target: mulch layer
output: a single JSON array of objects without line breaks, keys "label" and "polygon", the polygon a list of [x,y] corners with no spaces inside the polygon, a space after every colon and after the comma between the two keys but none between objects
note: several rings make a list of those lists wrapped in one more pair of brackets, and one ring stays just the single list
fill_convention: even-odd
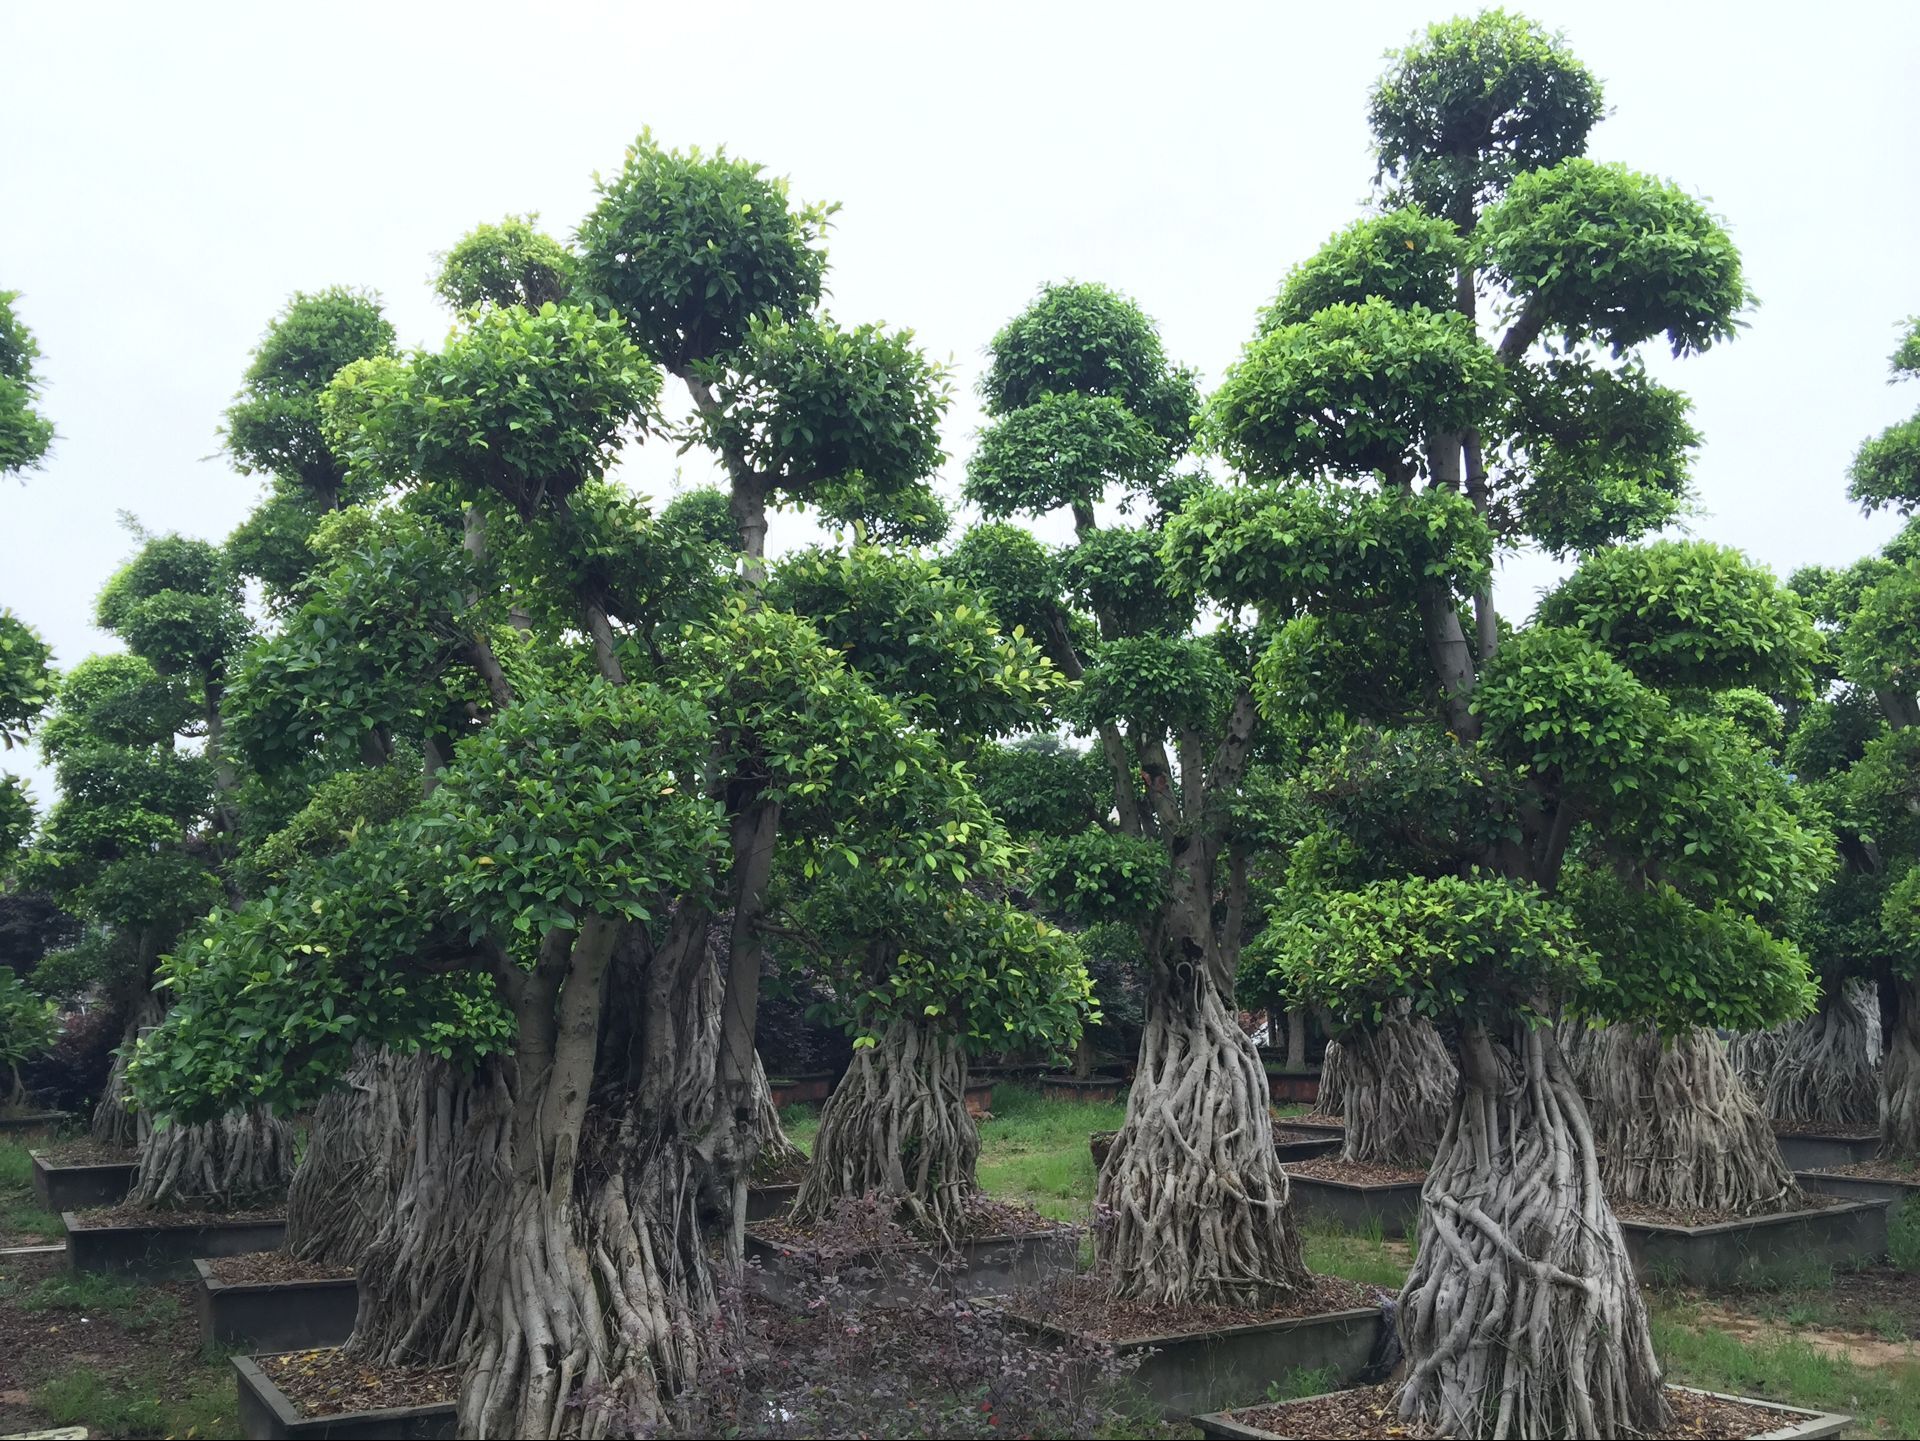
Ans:
[{"label": "mulch layer", "polygon": [[1745,1221],[1764,1221],[1778,1216],[1822,1210],[1849,1203],[1846,1198],[1806,1192],[1801,1201],[1772,1211],[1745,1213],[1728,1210],[1654,1206],[1624,1201],[1611,1201],[1611,1207],[1618,1220],[1649,1224],[1690,1227]]},{"label": "mulch layer", "polygon": [[1912,1185],[1920,1185],[1920,1162],[1889,1159],[1876,1159],[1845,1165],[1825,1165],[1808,1169],[1806,1174],[1824,1174],[1899,1182]]},{"label": "mulch layer", "polygon": [[1309,1112],[1284,1118],[1290,1125],[1327,1129],[1344,1126],[1344,1119],[1341,1115],[1316,1112]]},{"label": "mulch layer", "polygon": [[227,1284],[275,1284],[352,1279],[355,1275],[354,1268],[300,1260],[285,1252],[262,1252],[250,1254],[209,1259],[208,1264],[214,1280]]},{"label": "mulch layer", "polygon": [[[1322,1397],[1268,1406],[1244,1408],[1228,1413],[1235,1422],[1288,1438],[1324,1438],[1329,1441],[1429,1441],[1443,1434],[1428,1427],[1401,1422],[1394,1401],[1395,1385],[1387,1384],[1338,1392]],[[1672,1427],[1649,1435],[1648,1441],[1739,1441],[1782,1428],[1790,1420],[1780,1412],[1669,1388],[1667,1394],[1673,1413]]]},{"label": "mulch layer", "polygon": [[1827,1122],[1774,1120],[1773,1129],[1776,1134],[1804,1134],[1854,1139],[1876,1138],[1879,1134],[1878,1126],[1857,1126],[1837,1125]]},{"label": "mulch layer", "polygon": [[233,1222],[281,1221],[286,1218],[285,1206],[223,1211],[147,1209],[125,1204],[108,1208],[93,1208],[76,1212],[75,1216],[82,1229],[122,1226],[147,1227],[187,1227]]},{"label": "mulch layer", "polygon": [[[883,1217],[850,1211],[848,1222],[828,1222],[821,1226],[802,1225],[782,1216],[752,1223],[751,1231],[779,1245],[796,1250],[846,1254],[924,1246],[924,1239]],[[960,1242],[981,1241],[1046,1232],[1075,1229],[1029,1208],[978,1196],[969,1204],[963,1231],[957,1238]]]},{"label": "mulch layer", "polygon": [[347,1412],[432,1405],[457,1401],[458,1368],[379,1368],[348,1360],[337,1347],[256,1357],[262,1370],[304,1416],[313,1417]]},{"label": "mulch layer", "polygon": [[1427,1171],[1362,1162],[1341,1160],[1337,1155],[1283,1163],[1287,1173],[1323,1180],[1343,1182],[1356,1185],[1394,1185],[1425,1182]]},{"label": "mulch layer", "polygon": [[46,1146],[33,1148],[43,1161],[56,1166],[117,1165],[134,1164],[137,1160],[137,1152],[130,1149],[110,1147],[87,1139],[82,1139]]},{"label": "mulch layer", "polygon": [[1380,1292],[1333,1276],[1314,1276],[1312,1289],[1277,1307],[1255,1308],[1196,1304],[1170,1305],[1115,1299],[1098,1273],[1053,1278],[1022,1294],[1006,1308],[1009,1314],[1111,1342],[1204,1332],[1378,1306]]},{"label": "mulch layer", "polygon": [[803,1160],[784,1163],[764,1163],[756,1167],[749,1177],[750,1188],[796,1185],[804,1181],[808,1168],[807,1163]]}]

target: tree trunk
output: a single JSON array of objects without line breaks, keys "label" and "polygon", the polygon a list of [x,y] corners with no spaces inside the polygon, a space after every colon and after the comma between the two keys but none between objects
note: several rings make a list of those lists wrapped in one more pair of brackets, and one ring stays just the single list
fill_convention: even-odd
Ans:
[{"label": "tree trunk", "polygon": [[1893,1022],[1887,1034],[1883,1071],[1883,1104],[1881,1118],[1881,1150],[1884,1155],[1903,1159],[1920,1158],[1920,979],[1896,979],[1892,986],[1895,1003]]},{"label": "tree trunk", "polygon": [[1116,1295],[1165,1304],[1204,1303],[1265,1308],[1289,1297],[1310,1283],[1290,1210],[1288,1181],[1273,1146],[1267,1077],[1255,1045],[1236,1023],[1230,985],[1210,961],[1210,918],[1200,895],[1188,895],[1175,903],[1150,939],[1145,1024],[1125,1121],[1101,1170],[1096,1205],[1112,1222],[1096,1234],[1096,1257]]},{"label": "tree trunk", "polygon": [[1329,1039],[1323,1054],[1321,1073],[1315,1105],[1316,1112],[1330,1116],[1342,1116],[1349,1096],[1351,1063],[1346,1047],[1337,1039]]},{"label": "tree trunk", "polygon": [[1444,1434],[1487,1438],[1614,1437],[1661,1432],[1670,1422],[1643,1304],[1618,1225],[1604,1197],[1589,1119],[1551,1028],[1517,1025],[1511,1050],[1478,1026],[1462,1033],[1462,1085],[1423,1193],[1416,1260],[1400,1299],[1400,1330],[1409,1363],[1399,1412]]},{"label": "tree trunk", "polygon": [[1304,1071],[1307,1065],[1305,1013],[1300,1007],[1293,1007],[1286,1012],[1287,1030],[1286,1037],[1285,1066],[1288,1071]]},{"label": "tree trunk", "polygon": [[1714,1032],[1700,1028],[1671,1039],[1646,1026],[1613,1026],[1590,1037],[1583,1085],[1599,1150],[1603,1186],[1611,1200],[1682,1210],[1760,1214],[1798,1203],[1802,1197],[1782,1156],[1771,1124],[1729,1062],[1725,1045]]},{"label": "tree trunk", "polygon": [[418,1053],[407,1057],[364,1044],[356,1048],[354,1065],[315,1110],[305,1150],[294,1174],[288,1198],[287,1250],[300,1260],[357,1269],[394,1211],[409,1152],[418,1092],[432,1058]]},{"label": "tree trunk", "polygon": [[189,1125],[177,1123],[154,1127],[145,1112],[137,1115],[141,1139],[135,1180],[125,1204],[134,1209],[234,1210],[285,1205],[294,1163],[293,1129],[263,1105],[231,1110],[214,1121]]},{"label": "tree trunk", "polygon": [[1815,1015],[1760,1033],[1737,1036],[1729,1048],[1735,1067],[1772,1120],[1852,1127],[1878,1124],[1881,1103],[1879,998],[1850,986],[1826,992]]},{"label": "tree trunk", "polygon": [[103,1146],[132,1151],[141,1143],[141,1130],[136,1114],[128,1105],[129,1095],[126,1079],[127,1068],[140,1038],[146,1031],[159,1024],[164,1012],[143,978],[139,984],[138,995],[130,1009],[121,1044],[116,1050],[100,1100],[97,1104],[90,1125],[90,1139]]},{"label": "tree trunk", "polygon": [[1342,1112],[1345,1127],[1342,1160],[1423,1169],[1431,1162],[1452,1112],[1457,1080],[1456,1066],[1430,1021],[1411,1016],[1404,1001],[1376,1029],[1351,1031],[1342,1045]]},{"label": "tree trunk", "polygon": [[787,1137],[781,1122],[778,1109],[774,1104],[765,1068],[756,1051],[752,1071],[754,1123],[757,1146],[756,1168],[769,1174],[809,1164],[807,1155]]},{"label": "tree trunk", "polygon": [[874,1047],[860,1049],[823,1109],[810,1168],[792,1207],[794,1218],[804,1224],[825,1222],[842,1201],[872,1193],[896,1201],[899,1219],[927,1241],[949,1251],[965,1238],[967,1205],[978,1193],[976,1165],[980,1145],[977,1128],[965,1104],[967,1057],[957,1036],[898,1018],[890,1022]]}]

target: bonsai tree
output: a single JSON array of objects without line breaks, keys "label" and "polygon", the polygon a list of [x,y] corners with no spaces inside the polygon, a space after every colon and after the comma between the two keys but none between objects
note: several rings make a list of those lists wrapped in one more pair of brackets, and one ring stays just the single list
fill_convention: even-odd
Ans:
[{"label": "bonsai tree", "polygon": [[[695,1199],[717,1175],[743,1190],[754,1135],[752,1030],[768,881],[782,808],[828,794],[866,796],[883,809],[893,788],[918,785],[905,721],[797,619],[757,602],[765,502],[859,482],[880,497],[917,486],[937,456],[932,373],[899,335],[837,329],[810,311],[822,265],[809,220],[750,165],[669,154],[643,140],[583,231],[582,283],[632,292],[617,319],[575,302],[475,308],[438,352],[359,361],[333,380],[322,414],[347,471],[461,517],[465,554],[491,580],[459,598],[490,701],[416,807],[226,917],[172,962],[183,999],[136,1069],[155,1106],[194,1115],[238,1091],[292,1101],[350,1066],[356,1041],[421,1046],[433,1038],[413,1005],[428,977],[461,977],[512,1019],[464,1104],[423,1132],[394,1217],[363,1266],[380,1278],[355,1330],[356,1355],[463,1362],[462,1430],[534,1435],[646,1427],[695,1372],[717,1301]],[[658,374],[636,331],[711,400],[700,424],[730,464],[747,584],[690,620],[678,613],[672,538],[635,499],[601,482],[626,442],[654,427]],[[275,1019],[228,1028],[262,956],[299,957],[246,994]],[[729,913],[732,944],[722,973],[706,942],[716,914]],[[460,1057],[488,1038],[484,1009],[457,1026]],[[767,318],[772,276],[794,303],[786,322]],[[341,694],[312,710],[351,731]]]},{"label": "bonsai tree", "polygon": [[[1478,853],[1463,874],[1382,878],[1330,894],[1291,947],[1293,983],[1343,1017],[1381,1017],[1398,1002],[1459,1027],[1461,1086],[1425,1188],[1419,1251],[1399,1308],[1409,1367],[1401,1414],[1454,1434],[1619,1436],[1658,1430],[1668,1419],[1643,1307],[1605,1194],[1589,1114],[1549,1022],[1570,994],[1587,1014],[1654,1025],[1666,1035],[1785,1019],[1809,1003],[1804,961],[1755,916],[1802,885],[1820,844],[1776,809],[1754,810],[1770,778],[1759,758],[1672,689],[1803,685],[1814,638],[1804,613],[1765,575],[1713,546],[1629,551],[1575,576],[1533,625],[1503,635],[1488,586],[1496,544],[1585,551],[1632,538],[1668,518],[1683,493],[1690,435],[1681,398],[1649,381],[1632,355],[1657,334],[1683,355],[1729,336],[1746,295],[1733,246],[1700,205],[1669,184],[1580,156],[1599,109],[1599,86],[1559,43],[1519,18],[1495,13],[1439,25],[1394,58],[1372,101],[1386,213],[1345,230],[1291,276],[1211,405],[1210,432],[1243,483],[1190,501],[1167,525],[1167,552],[1187,586],[1227,607],[1255,607],[1271,626],[1299,616],[1389,615],[1419,630],[1429,701],[1422,752],[1454,757],[1457,844]],[[1496,344],[1483,340],[1470,313],[1485,293],[1506,325]],[[1679,953],[1711,961],[1683,979],[1664,960]],[[1391,751],[1366,784],[1401,784]]]},{"label": "bonsai tree", "polygon": [[[1114,1218],[1098,1237],[1098,1260],[1118,1295],[1152,1302],[1270,1306],[1308,1284],[1267,1119],[1268,1083],[1256,1049],[1237,1023],[1233,998],[1250,860],[1227,813],[1253,759],[1257,722],[1245,636],[1234,626],[1203,633],[1192,602],[1168,585],[1159,530],[1195,485],[1175,469],[1191,444],[1197,400],[1192,375],[1168,364],[1153,326],[1132,302],[1099,285],[1052,285],[995,337],[982,389],[990,422],[968,467],[967,494],[991,518],[1068,511],[1076,541],[1058,557],[1012,526],[984,526],[964,539],[954,559],[1006,620],[1025,625],[1077,689],[1070,715],[1098,741],[1109,770],[1099,825],[1043,847],[1033,865],[1041,901],[1086,922],[1119,922],[1138,928],[1146,961],[1143,1034],[1125,1123],[1102,1169],[1097,1204]],[[1145,516],[1143,525],[1100,525],[1096,507],[1108,499]]]},{"label": "bonsai tree", "polygon": [[1024,634],[1005,634],[981,597],[920,557],[857,544],[846,552],[803,551],[775,571],[767,599],[810,618],[825,640],[926,734],[919,759],[898,761],[926,778],[892,808],[834,803],[813,812],[789,809],[796,844],[778,904],[796,958],[833,998],[832,1014],[854,1037],[853,1063],[828,1102],[793,1213],[803,1222],[824,1221],[843,1200],[873,1193],[886,1199],[918,1235],[947,1248],[968,1233],[979,1141],[965,1098],[968,1053],[1029,1043],[1056,1053],[1077,1038],[1087,985],[1077,953],[1055,929],[1007,902],[1015,850],[965,778],[943,756],[974,750],[985,737],[1034,724],[1059,683],[1052,666]]}]

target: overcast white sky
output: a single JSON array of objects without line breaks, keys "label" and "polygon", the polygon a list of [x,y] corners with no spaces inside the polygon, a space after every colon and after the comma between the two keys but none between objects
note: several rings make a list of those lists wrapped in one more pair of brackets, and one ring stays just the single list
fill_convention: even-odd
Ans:
[{"label": "overcast white sky", "polygon": [[[971,394],[986,341],[1047,279],[1099,279],[1133,294],[1161,324],[1171,354],[1217,380],[1286,270],[1365,206],[1371,172],[1364,103],[1385,51],[1455,9],[1443,4],[1037,4],[419,5],[0,5],[0,289],[14,289],[44,352],[45,406],[61,432],[49,464],[0,496],[0,599],[51,639],[64,666],[107,643],[89,624],[96,590],[132,548],[114,513],[131,509],[149,528],[224,538],[259,490],[218,456],[217,424],[264,325],[292,291],[345,282],[379,290],[405,344],[437,344],[448,322],[428,292],[435,256],[475,223],[530,209],[565,236],[643,125],[672,146],[723,145],[791,177],[797,196],[843,202],[831,241],[835,316],[913,326],[932,355],[954,360],[959,395],[946,432],[953,488],[979,417]],[[1920,404],[1884,382],[1897,319],[1920,310],[1920,4],[1617,3],[1520,6],[1565,35],[1605,83],[1612,116],[1596,131],[1591,153],[1666,176],[1707,197],[1733,231],[1762,304],[1741,340],[1663,372],[1697,400],[1701,534],[1740,546],[1777,569],[1855,558],[1891,534],[1845,501],[1843,470],[1859,440]],[[1502,609],[1523,614],[1552,569],[1522,557],[1502,575]],[[645,491],[670,490],[673,459],[661,448],[625,471]]]}]

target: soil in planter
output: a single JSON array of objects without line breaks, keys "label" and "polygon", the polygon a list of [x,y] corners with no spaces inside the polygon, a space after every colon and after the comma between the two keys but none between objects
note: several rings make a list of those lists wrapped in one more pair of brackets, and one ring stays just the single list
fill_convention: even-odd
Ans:
[{"label": "soil in planter", "polygon": [[1825,1165],[1808,1168],[1808,1174],[1846,1176],[1916,1185],[1920,1185],[1920,1162],[1905,1161],[1894,1159],[1875,1159],[1844,1165]]},{"label": "soil in planter", "polygon": [[1682,1227],[1695,1227],[1744,1221],[1762,1221],[1774,1216],[1821,1210],[1850,1203],[1848,1198],[1808,1193],[1801,1202],[1776,1211],[1749,1214],[1731,1211],[1649,1206],[1630,1202],[1612,1202],[1612,1208],[1617,1219],[1624,1222]]},{"label": "soil in planter", "polygon": [[1342,1115],[1325,1113],[1316,1111],[1311,1111],[1287,1118],[1296,1124],[1323,1128],[1344,1127],[1344,1119]]},{"label": "soil in planter", "polygon": [[[1386,1441],[1430,1441],[1443,1433],[1399,1420],[1393,1384],[1349,1389],[1312,1399],[1264,1407],[1242,1408],[1228,1413],[1234,1422],[1292,1438],[1327,1438],[1331,1441]],[[1649,1441],[1665,1438],[1688,1441],[1741,1441],[1779,1429],[1789,1421],[1781,1412],[1669,1388],[1667,1397],[1673,1412],[1673,1428],[1650,1436]]]},{"label": "soil in planter", "polygon": [[267,1377],[289,1398],[304,1417],[317,1417],[347,1412],[443,1404],[457,1401],[459,1368],[378,1368],[348,1361],[337,1347],[264,1356],[254,1358]]},{"label": "soil in planter", "polygon": [[782,1163],[764,1159],[752,1172],[749,1183],[751,1187],[770,1187],[800,1184],[807,1174],[808,1166],[806,1160],[795,1160]]},{"label": "soil in planter", "polygon": [[1288,1173],[1322,1180],[1369,1186],[1423,1183],[1428,1172],[1365,1162],[1350,1162],[1331,1156],[1284,1163]]},{"label": "soil in planter", "polygon": [[129,1149],[106,1146],[88,1139],[80,1139],[34,1148],[41,1160],[50,1166],[126,1165],[137,1162],[137,1152]]},{"label": "soil in planter", "polygon": [[1847,1126],[1818,1121],[1775,1120],[1771,1125],[1776,1135],[1800,1134],[1826,1136],[1856,1140],[1877,1138],[1879,1134],[1878,1128],[1873,1126]]},{"label": "soil in planter", "polygon": [[1281,1306],[1264,1310],[1216,1305],[1157,1305],[1113,1298],[1097,1273],[1055,1277],[1020,1295],[1008,1308],[1008,1313],[1111,1342],[1154,1336],[1188,1334],[1379,1306],[1381,1293],[1353,1282],[1326,1276],[1313,1276],[1314,1287]]},{"label": "soil in planter", "polygon": [[286,1213],[284,1207],[225,1211],[150,1209],[121,1205],[108,1208],[91,1208],[73,1213],[83,1229],[120,1226],[139,1227],[193,1227],[235,1222],[284,1221]]},{"label": "soil in planter", "polygon": [[[883,1212],[869,1212],[855,1204],[821,1227],[804,1227],[780,1216],[752,1224],[753,1232],[782,1247],[820,1253],[823,1259],[883,1250],[915,1248],[926,1244]],[[961,1243],[1070,1229],[1029,1207],[1002,1202],[982,1195],[968,1201],[961,1232],[954,1238]]]},{"label": "soil in planter", "polygon": [[208,1259],[207,1264],[213,1280],[228,1285],[255,1284],[278,1284],[353,1279],[353,1268],[301,1260],[285,1252],[261,1252],[249,1254]]}]

